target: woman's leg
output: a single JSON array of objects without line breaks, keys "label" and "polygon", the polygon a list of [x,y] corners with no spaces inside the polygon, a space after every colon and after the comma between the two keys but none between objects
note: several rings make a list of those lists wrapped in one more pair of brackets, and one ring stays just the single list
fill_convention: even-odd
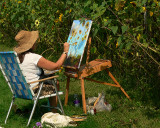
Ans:
[{"label": "woman's leg", "polygon": [[[53,96],[55,97],[49,97],[49,102],[51,107],[57,107],[57,104],[58,100],[57,96]],[[58,79],[56,83],[58,84],[56,84],[58,92],[60,89],[59,82]],[[51,109],[52,112],[55,113],[58,111],[55,109]]]}]

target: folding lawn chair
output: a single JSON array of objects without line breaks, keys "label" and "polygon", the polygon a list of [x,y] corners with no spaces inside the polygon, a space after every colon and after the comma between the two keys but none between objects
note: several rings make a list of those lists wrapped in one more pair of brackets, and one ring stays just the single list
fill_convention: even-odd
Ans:
[{"label": "folding lawn chair", "polygon": [[[36,81],[28,83],[27,83],[25,78],[22,73],[22,71],[19,66],[19,62],[20,63],[16,53],[17,52],[11,51],[7,52],[0,52],[0,68],[10,88],[13,95],[12,101],[9,109],[5,120],[5,125],[6,123],[11,110],[13,103],[14,105],[15,98],[19,98],[27,100],[33,100],[34,102],[34,104],[28,121],[27,126],[29,125],[32,118],[34,112],[39,99],[47,98],[50,97],[57,96],[60,106],[60,108],[56,107],[58,109],[64,114],[63,108],[61,102],[59,95],[63,94],[63,92],[57,91],[56,84],[56,77],[58,77],[59,76],[54,76],[43,79]],[[40,94],[43,86],[43,82],[46,80],[48,80],[51,79],[53,86],[54,84],[55,89],[55,93],[53,94],[42,96]],[[35,82],[40,82],[40,87],[37,94],[36,96],[33,91],[29,86],[29,84],[33,83],[37,83]]]}]

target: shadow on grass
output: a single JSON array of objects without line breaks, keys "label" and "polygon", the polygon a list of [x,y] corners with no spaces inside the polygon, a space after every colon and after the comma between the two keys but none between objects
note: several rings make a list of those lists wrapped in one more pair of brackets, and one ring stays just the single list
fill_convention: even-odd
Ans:
[{"label": "shadow on grass", "polygon": [[160,115],[159,117],[160,113],[160,110],[156,110],[155,108],[149,108],[147,107],[144,111],[144,113],[143,114],[149,118],[147,119],[158,119],[156,118],[160,119]]}]

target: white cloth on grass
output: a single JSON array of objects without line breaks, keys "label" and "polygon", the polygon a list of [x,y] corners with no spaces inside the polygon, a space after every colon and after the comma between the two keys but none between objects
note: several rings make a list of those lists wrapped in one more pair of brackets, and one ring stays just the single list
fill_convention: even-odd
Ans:
[{"label": "white cloth on grass", "polygon": [[55,127],[53,128],[60,127],[74,126],[76,125],[72,125],[69,123],[74,121],[68,116],[60,115],[59,113],[55,113],[49,112],[47,113],[46,113],[41,117],[41,121],[42,125],[43,123],[47,125],[49,127]]}]

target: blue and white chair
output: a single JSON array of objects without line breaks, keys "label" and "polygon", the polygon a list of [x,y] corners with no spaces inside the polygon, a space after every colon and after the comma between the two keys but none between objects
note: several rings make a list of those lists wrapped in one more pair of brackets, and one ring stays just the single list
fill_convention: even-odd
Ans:
[{"label": "blue and white chair", "polygon": [[[27,83],[25,78],[23,74],[22,75],[22,70],[20,69],[19,64],[20,63],[16,53],[17,52],[11,51],[7,52],[0,52],[0,68],[10,88],[13,95],[12,101],[5,120],[5,125],[6,123],[11,110],[12,106],[13,105],[16,98],[20,98],[26,100],[33,100],[34,102],[34,104],[28,121],[27,126],[29,125],[32,118],[34,112],[39,99],[47,98],[50,97],[57,96],[59,102],[60,108],[56,108],[58,109],[64,114],[63,106],[62,105],[59,95],[63,94],[63,92],[57,91],[56,84],[56,77],[58,77],[59,76],[54,76],[43,79],[36,81],[32,81],[34,82]],[[53,84],[55,88],[55,93],[53,94],[42,96],[40,95],[43,85],[43,81],[50,79],[51,79]],[[35,83],[38,82],[40,83],[40,86],[37,94],[36,96],[30,87],[29,84],[34,83]]]}]

